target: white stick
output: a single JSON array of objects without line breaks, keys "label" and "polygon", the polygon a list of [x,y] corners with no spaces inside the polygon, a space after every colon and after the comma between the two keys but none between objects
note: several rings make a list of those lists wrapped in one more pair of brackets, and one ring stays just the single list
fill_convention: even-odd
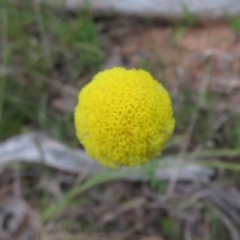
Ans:
[{"label": "white stick", "polygon": [[[91,176],[93,174],[104,168],[99,165],[97,161],[94,161],[87,156],[83,150],[78,150],[72,149],[50,138],[45,134],[41,132],[32,132],[32,133],[20,135],[12,138],[0,144],[0,168],[1,168],[10,163],[22,162],[37,163],[43,163],[50,167],[64,171],[77,174],[78,173],[83,173],[87,170]],[[153,173],[158,180],[168,180],[172,178],[177,168],[179,172],[178,180],[202,182],[207,182],[214,174],[214,169],[207,168],[192,164],[187,166],[176,167],[176,162],[179,160],[171,159],[159,161]],[[149,176],[141,170],[140,166],[133,169],[134,174],[126,178],[128,180],[146,180]]]},{"label": "white stick", "polygon": [[230,15],[236,15],[240,13],[240,0],[87,0],[65,0],[66,7],[72,10],[76,10],[85,6],[89,6],[92,11],[98,13],[102,13],[109,14],[116,13],[132,15],[143,16],[148,16],[169,18],[184,17],[184,13],[183,8],[186,7],[190,13],[194,14],[195,16],[204,20],[220,18],[225,17],[226,13]]}]

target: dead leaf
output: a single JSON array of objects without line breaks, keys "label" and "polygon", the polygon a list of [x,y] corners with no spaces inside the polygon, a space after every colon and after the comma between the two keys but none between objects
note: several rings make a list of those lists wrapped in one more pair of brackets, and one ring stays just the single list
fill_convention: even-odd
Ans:
[{"label": "dead leaf", "polygon": [[39,218],[36,212],[32,209],[28,205],[23,199],[15,197],[8,197],[1,200],[0,205],[0,240],[40,240],[41,232],[41,226]]}]

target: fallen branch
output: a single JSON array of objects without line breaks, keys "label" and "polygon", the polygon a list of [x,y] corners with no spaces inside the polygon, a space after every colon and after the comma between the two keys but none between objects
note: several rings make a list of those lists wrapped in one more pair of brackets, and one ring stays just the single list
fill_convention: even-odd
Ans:
[{"label": "fallen branch", "polygon": [[74,0],[56,1],[42,0],[42,2],[50,3],[54,5],[58,5],[62,4],[68,9],[76,11],[82,8],[89,7],[91,11],[97,15],[105,15],[122,14],[127,15],[144,17],[149,16],[158,18],[162,18],[171,20],[180,17],[186,17],[186,10],[184,13],[184,7],[191,14],[197,18],[201,20],[206,21],[213,19],[225,18],[227,14],[231,16],[236,15],[240,13],[240,0],[200,0],[202,1],[196,0],[150,0],[152,1],[146,0],[99,0]]},{"label": "fallen branch", "polygon": [[[0,144],[0,168],[8,164],[19,162],[38,163],[43,163],[48,166],[56,169],[75,174],[88,172],[90,176],[99,171],[103,170],[103,167],[99,165],[97,161],[94,161],[87,156],[83,150],[77,149],[79,150],[72,149],[52,139],[42,132],[33,132],[31,133],[25,134],[14,137]],[[208,182],[214,175],[214,170],[210,168],[200,166],[193,164],[185,166],[176,166],[178,159],[160,159],[160,161],[154,162],[154,167],[138,167],[132,168],[134,174],[126,178],[129,180],[145,180],[149,178],[149,170],[158,180],[170,180],[173,176],[176,170],[179,172],[178,177],[178,181],[185,181]]]}]

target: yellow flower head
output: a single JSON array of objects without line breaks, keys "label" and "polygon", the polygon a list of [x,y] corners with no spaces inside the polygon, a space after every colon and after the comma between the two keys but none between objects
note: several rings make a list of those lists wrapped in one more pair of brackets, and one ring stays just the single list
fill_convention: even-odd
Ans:
[{"label": "yellow flower head", "polygon": [[118,67],[112,69],[103,71],[97,74],[89,84],[85,86],[79,94],[79,101],[75,111],[75,121],[77,136],[86,149],[88,155],[93,158],[98,160],[102,165],[110,167],[129,166],[135,166],[145,163],[154,158],[159,154],[163,148],[164,143],[170,138],[173,132],[175,124],[171,102],[169,95],[166,89],[147,72],[143,70],[128,70]]}]

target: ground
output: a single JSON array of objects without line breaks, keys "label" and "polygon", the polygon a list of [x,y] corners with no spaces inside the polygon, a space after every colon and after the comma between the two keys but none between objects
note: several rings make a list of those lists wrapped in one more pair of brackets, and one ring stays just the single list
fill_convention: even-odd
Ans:
[{"label": "ground", "polygon": [[[73,148],[81,148],[75,136],[72,113],[76,103],[78,91],[88,82],[97,71],[115,66],[146,69],[168,89],[172,97],[177,125],[174,135],[163,154],[165,156],[187,158],[197,152],[203,158],[205,166],[214,168],[216,172],[213,178],[203,183],[178,182],[169,194],[172,184],[153,178],[146,182],[138,181],[132,182],[112,177],[104,181],[94,176],[87,180],[87,176],[78,176],[46,167],[32,164],[19,164],[0,171],[0,199],[8,199],[10,195],[23,196],[25,200],[32,208],[26,208],[28,219],[25,223],[25,228],[37,229],[43,235],[42,239],[70,240],[75,239],[157,240],[208,239],[239,239],[240,214],[239,193],[240,99],[240,43],[238,38],[240,23],[238,18],[227,19],[223,22],[209,25],[202,25],[188,18],[170,23],[165,23],[152,19],[138,19],[127,17],[94,17],[86,10],[75,13],[38,4],[27,5],[22,2],[3,1],[0,10],[1,31],[0,100],[0,140],[4,141],[10,137],[35,130],[45,131],[53,138]],[[32,209],[39,213],[40,221],[36,216]],[[34,225],[32,218],[42,223]],[[78,186],[82,186],[81,190],[74,193]],[[0,228],[0,235],[4,229],[4,224]]]}]

